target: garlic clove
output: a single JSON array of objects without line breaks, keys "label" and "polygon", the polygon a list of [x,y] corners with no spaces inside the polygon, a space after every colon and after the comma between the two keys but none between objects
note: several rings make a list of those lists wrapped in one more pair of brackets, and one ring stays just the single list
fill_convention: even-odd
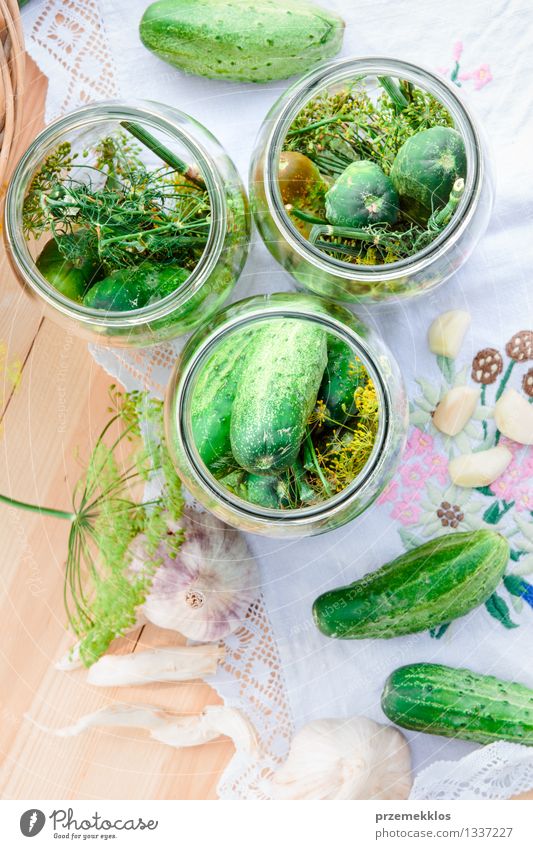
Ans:
[{"label": "garlic clove", "polygon": [[451,460],[448,467],[451,480],[455,485],[463,487],[470,487],[487,486],[494,482],[505,470],[511,461],[513,456],[509,449],[504,446],[498,446],[487,450],[469,454],[459,455]]},{"label": "garlic clove", "polygon": [[175,682],[201,678],[215,673],[218,663],[224,656],[224,648],[216,644],[196,645],[156,649],[124,655],[105,655],[90,667],[87,678],[89,684],[99,686],[120,686],[139,685],[156,682]]},{"label": "garlic clove", "polygon": [[533,445],[533,406],[518,392],[514,389],[508,387],[496,403],[494,411],[494,417],[496,425],[500,432],[512,441],[525,445]]},{"label": "garlic clove", "polygon": [[459,352],[466,332],[470,324],[471,318],[468,312],[461,310],[454,310],[443,313],[436,317],[429,328],[428,337],[429,348],[435,354],[451,358],[455,358]]},{"label": "garlic clove", "polygon": [[462,431],[476,410],[480,395],[480,389],[466,386],[457,386],[448,391],[439,403],[433,415],[432,421],[434,426],[442,433],[451,436],[455,436]]}]

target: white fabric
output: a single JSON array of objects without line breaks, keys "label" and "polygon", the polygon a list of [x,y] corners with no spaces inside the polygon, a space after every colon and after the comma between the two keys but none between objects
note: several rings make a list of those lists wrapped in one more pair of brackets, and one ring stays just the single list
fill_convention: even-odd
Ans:
[{"label": "white fabric", "polygon": [[[356,3],[323,1],[323,5],[339,10],[348,24],[342,55],[387,55],[414,61],[449,75],[459,52],[461,90],[487,131],[499,190],[490,228],[466,266],[434,294],[413,301],[357,311],[380,331],[401,363],[412,399],[421,392],[415,378],[426,378],[415,420],[422,427],[442,378],[426,346],[425,331],[434,315],[451,308],[469,309],[473,320],[459,359],[466,369],[460,379],[469,381],[470,363],[477,350],[490,346],[502,351],[511,334],[532,326],[531,149],[533,126],[531,91],[533,16],[529,0],[459,0],[391,3],[386,0],[360,0]],[[460,498],[444,481],[445,476],[428,483],[423,500],[404,505],[394,500],[375,506],[351,525],[316,539],[287,543],[255,537],[250,541],[263,567],[263,596],[250,629],[233,637],[234,659],[213,682],[225,699],[250,711],[264,744],[266,769],[284,755],[292,728],[314,718],[362,713],[383,722],[379,699],[384,680],[392,669],[413,661],[438,661],[533,684],[530,651],[533,628],[533,610],[504,594],[518,628],[505,629],[482,608],[455,623],[439,641],[424,633],[388,641],[333,642],[321,636],[312,624],[309,605],[320,592],[358,577],[401,552],[411,533],[420,531],[420,521],[435,517],[436,501]],[[177,106],[207,125],[231,154],[245,179],[254,139],[262,118],[287,83],[255,86],[187,77],[152,56],[139,42],[137,26],[147,0],[35,0],[22,11],[29,51],[50,78],[47,118],[87,101],[114,96],[157,99]],[[532,786],[533,754],[524,747],[498,743],[484,749],[459,741],[410,733],[416,777],[412,798],[505,798]],[[129,387],[147,387],[161,395],[179,342],[151,352],[92,351],[96,360]],[[236,300],[251,293],[291,289],[290,277],[272,260],[255,235],[251,258],[233,296]],[[236,760],[221,781],[222,797],[261,798],[257,768]],[[532,523],[526,482],[520,490],[521,510],[510,508],[499,526],[525,543],[522,572],[532,560],[527,535]],[[472,527],[480,524],[489,500],[475,493],[465,510]],[[510,382],[518,389],[527,365],[515,368]],[[420,520],[410,524],[405,513],[414,505]],[[410,464],[398,478],[407,493]],[[449,448],[434,440],[434,451],[444,456]],[[529,454],[521,452],[521,462],[531,469]]]}]

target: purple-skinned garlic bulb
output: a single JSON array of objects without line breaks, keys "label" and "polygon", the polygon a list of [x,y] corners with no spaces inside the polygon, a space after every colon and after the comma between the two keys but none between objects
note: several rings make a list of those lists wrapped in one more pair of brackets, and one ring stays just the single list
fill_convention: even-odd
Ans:
[{"label": "purple-skinned garlic bulb", "polygon": [[[160,627],[177,631],[189,639],[202,642],[215,642],[235,631],[242,623],[250,606],[259,596],[259,572],[255,561],[244,538],[240,533],[210,514],[186,506],[182,519],[174,527],[169,523],[168,533],[184,531],[184,540],[173,560],[162,547],[156,554],[162,561],[154,575],[151,588],[141,611],[147,620]],[[147,558],[141,536],[134,545],[131,567],[134,571],[142,571]]]}]

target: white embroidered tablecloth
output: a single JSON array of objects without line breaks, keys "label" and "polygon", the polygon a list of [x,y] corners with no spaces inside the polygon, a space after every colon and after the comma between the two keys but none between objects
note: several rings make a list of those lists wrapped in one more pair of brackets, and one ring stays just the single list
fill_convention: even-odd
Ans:
[{"label": "white embroidered tablecloth", "polygon": [[[238,753],[220,781],[219,792],[225,798],[262,798],[266,790],[260,773],[283,759],[293,729],[313,718],[363,713],[383,722],[379,698],[385,678],[395,667],[414,661],[436,661],[533,684],[533,669],[530,661],[533,632],[533,591],[526,579],[533,570],[533,451],[510,445],[514,458],[506,473],[485,493],[452,488],[446,470],[448,455],[493,441],[494,430],[489,410],[504,382],[524,393],[533,391],[532,271],[533,259],[531,160],[533,109],[531,105],[533,16],[529,0],[459,0],[391,3],[386,0],[360,0],[356,3],[322,1],[342,14],[348,24],[342,55],[382,55],[404,58],[437,70],[456,82],[484,127],[491,147],[497,183],[497,199],[490,227],[466,266],[436,293],[419,300],[357,310],[363,319],[378,328],[400,361],[412,401],[412,425],[402,467],[379,503],[347,527],[318,538],[289,543],[253,537],[250,542],[262,566],[263,594],[243,627],[228,642],[228,660],[212,682],[227,702],[245,708],[259,729],[265,755],[260,765],[250,764]],[[286,83],[255,86],[187,77],[146,52],[138,39],[138,22],[148,0],[34,0],[22,11],[28,50],[50,79],[47,119],[92,100],[116,97],[157,99],[177,106],[203,122],[227,148],[245,179],[251,149],[261,120]],[[310,604],[322,590],[353,580],[428,537],[447,531],[485,526],[496,527],[508,535],[513,550],[506,579],[489,603],[435,635],[419,634],[387,641],[330,641],[318,633],[310,618]],[[408,733],[417,776],[411,798],[504,798],[533,786],[533,754],[523,746],[500,743],[481,749],[465,742]],[[483,404],[462,436],[444,443],[431,425],[431,412],[448,383],[475,383],[482,352],[491,347],[501,356],[501,372],[493,383],[481,387]],[[149,351],[119,352],[93,350],[96,360],[129,387],[147,387],[160,396],[180,343]],[[427,347],[425,332],[433,316],[451,307],[470,310],[473,321],[453,374],[442,375]],[[259,292],[291,289],[291,280],[269,255],[256,234],[248,264],[232,299]]]}]

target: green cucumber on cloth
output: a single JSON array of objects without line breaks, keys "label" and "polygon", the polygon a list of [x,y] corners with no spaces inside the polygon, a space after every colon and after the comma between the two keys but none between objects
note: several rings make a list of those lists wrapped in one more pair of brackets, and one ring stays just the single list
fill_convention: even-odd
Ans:
[{"label": "green cucumber on cloth", "polygon": [[141,40],[145,46],[162,60],[188,73],[216,79],[225,79],[261,83],[302,74],[316,64],[337,54],[342,44],[344,23],[339,16],[312,3],[298,0],[255,0],[225,0],[159,0],[147,8],[141,20],[139,30]]}]

